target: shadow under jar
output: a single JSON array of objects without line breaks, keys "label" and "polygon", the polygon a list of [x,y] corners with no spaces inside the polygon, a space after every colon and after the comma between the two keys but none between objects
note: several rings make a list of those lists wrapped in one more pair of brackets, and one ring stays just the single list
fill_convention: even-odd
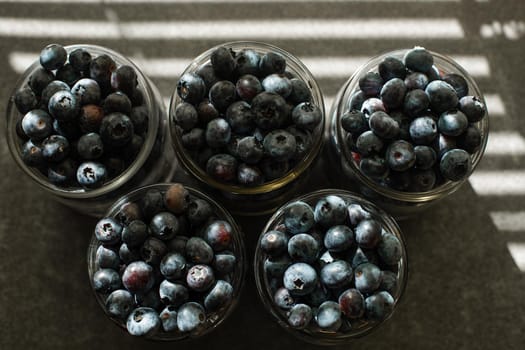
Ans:
[{"label": "shadow under jar", "polygon": [[[85,44],[66,46],[52,44],[43,49],[40,58],[27,69],[17,83],[9,100],[7,111],[7,138],[10,151],[18,166],[41,188],[53,195],[56,200],[82,213],[94,216],[102,215],[114,201],[132,188],[170,179],[178,165],[169,140],[167,117],[159,91],[132,61],[113,50],[103,47]],[[43,128],[43,133],[38,133],[39,125]]]},{"label": "shadow under jar", "polygon": [[108,317],[129,334],[162,341],[173,341],[200,337],[216,329],[232,312],[238,303],[244,281],[246,260],[243,234],[229,213],[204,193],[177,183],[166,183],[147,186],[135,190],[117,200],[97,224],[87,252],[89,278],[97,301]]},{"label": "shadow under jar", "polygon": [[332,172],[332,179],[338,187],[356,190],[399,219],[410,217],[459,189],[472,173],[482,158],[487,143],[489,131],[489,120],[483,95],[469,73],[451,58],[419,47],[388,52],[373,58],[357,70],[339,91],[331,109],[330,143],[329,156],[335,164],[339,165],[342,173]]},{"label": "shadow under jar", "polygon": [[231,42],[214,47],[198,56],[183,73],[172,96],[170,106],[170,127],[174,148],[181,163],[189,174],[192,180],[196,179],[207,189],[219,194],[219,200],[231,211],[240,215],[257,215],[270,212],[295,194],[307,178],[322,147],[325,117],[323,99],[320,89],[311,73],[297,57],[277,47],[262,42]]},{"label": "shadow under jar", "polygon": [[405,289],[408,277],[408,266],[405,244],[399,227],[393,218],[370,202],[347,191],[335,189],[324,189],[292,200],[277,210],[267,223],[262,232],[256,250],[254,264],[257,288],[262,302],[282,327],[304,341],[321,345],[334,345],[347,343],[354,339],[366,335],[389,319],[400,301]]}]

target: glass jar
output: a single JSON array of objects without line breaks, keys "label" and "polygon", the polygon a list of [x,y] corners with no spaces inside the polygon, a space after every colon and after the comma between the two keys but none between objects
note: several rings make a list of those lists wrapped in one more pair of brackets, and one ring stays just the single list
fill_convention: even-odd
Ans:
[{"label": "glass jar", "polygon": [[[226,276],[215,274],[216,280],[220,278],[228,281],[233,288],[233,294],[230,302],[213,311],[207,311],[206,320],[191,332],[182,332],[178,330],[167,332],[161,329],[153,335],[147,336],[148,339],[164,341],[175,341],[190,338],[198,338],[212,331],[228,318],[238,303],[244,282],[246,270],[246,255],[243,234],[233,218],[225,209],[207,195],[193,188],[184,186],[191,198],[203,200],[209,203],[212,209],[211,217],[215,220],[222,220],[228,222],[231,227],[232,237],[230,246],[223,254],[233,254],[236,259],[232,271]],[[95,273],[99,268],[96,263],[97,255],[97,250],[102,244],[93,233],[87,252],[88,273],[93,291],[97,302],[111,320],[124,330],[126,330],[126,321],[111,315],[106,307],[106,299],[109,293],[100,293],[95,290],[93,278]],[[149,190],[159,191],[164,195],[168,189],[174,183],[163,183],[146,186],[136,189],[118,199],[104,215],[104,218],[111,218],[119,220],[119,215],[129,203],[139,204]],[[196,292],[190,291],[190,300],[194,297],[204,299],[204,292]],[[191,237],[196,237],[201,227],[192,227]],[[176,249],[181,248],[176,243],[172,244],[168,241],[164,241],[169,248]],[[176,214],[180,221],[181,216],[186,216],[187,212]],[[157,270],[158,274],[154,274],[154,279],[157,280],[161,272]],[[187,261],[188,266],[184,270],[195,264]],[[155,283],[152,289],[158,289],[159,284]],[[158,269],[158,264],[151,263],[154,268]],[[210,221],[204,221],[203,226],[207,226]],[[120,270],[124,266],[120,259]],[[181,251],[168,249],[168,253],[172,251]],[[181,237],[177,234],[175,240]],[[134,294],[136,298],[140,294]],[[117,255],[119,250],[116,246]],[[148,237],[152,237],[150,232]],[[109,247],[112,245],[103,245]],[[122,276],[122,272],[118,275]]]},{"label": "glass jar", "polygon": [[299,159],[297,159],[287,172],[282,176],[255,186],[245,186],[237,184],[218,181],[207,173],[205,168],[199,164],[182,144],[181,130],[175,123],[175,111],[178,105],[183,102],[176,89],[172,95],[169,109],[170,119],[170,127],[174,148],[179,160],[191,178],[185,182],[195,179],[208,190],[218,194],[217,198],[232,212],[239,215],[258,215],[270,213],[284,201],[295,195],[308,176],[315,164],[324,140],[325,116],[323,97],[319,87],[312,74],[298,58],[282,49],[262,42],[240,41],[221,44],[208,50],[197,57],[193,61],[180,76],[189,73],[194,73],[201,67],[211,62],[211,56],[215,49],[222,46],[237,52],[246,49],[251,49],[261,55],[271,52],[278,53],[286,59],[286,72],[303,81],[311,93],[311,103],[319,107],[321,114],[321,119],[317,126],[311,132],[311,142],[309,150]]},{"label": "glass jar", "polygon": [[[466,175],[458,181],[445,180],[438,184],[430,190],[415,192],[394,189],[383,181],[376,181],[362,171],[359,165],[359,154],[353,151],[348,138],[349,133],[344,130],[341,123],[341,117],[351,109],[350,104],[352,96],[359,91],[359,79],[369,72],[378,72],[378,65],[387,57],[393,57],[402,60],[409,49],[401,49],[376,56],[358,69],[340,89],[331,108],[330,145],[328,156],[335,165],[339,167],[340,172],[330,172],[333,182],[338,187],[357,191],[399,219],[407,218],[427,208],[432,204],[456,191],[464,184],[475,169],[482,157],[487,143],[489,131],[489,118],[486,112],[482,120],[469,124],[474,126],[479,130],[480,142],[478,149],[470,154],[471,167]],[[449,57],[428,50],[434,58],[433,77],[429,74],[429,82],[437,78],[437,74],[442,77],[446,74],[454,73],[463,76],[468,86],[468,96],[475,96],[486,106],[483,96],[476,83],[466,70]],[[435,121],[440,116],[434,116]],[[437,163],[439,166],[439,154]]]},{"label": "glass jar", "polygon": [[147,131],[140,150],[130,165],[100,187],[91,189],[71,185],[65,186],[56,185],[48,180],[48,177],[35,167],[29,167],[23,160],[21,154],[23,142],[17,135],[17,124],[23,116],[18,110],[15,104],[15,92],[27,86],[31,75],[41,67],[38,59],[25,71],[17,83],[9,100],[7,109],[6,128],[8,144],[11,154],[18,165],[38,186],[51,194],[58,201],[82,213],[93,216],[98,216],[104,213],[114,201],[132,188],[157,182],[170,180],[178,166],[167,131],[167,117],[160,94],[154,85],[131,60],[108,48],[93,45],[81,44],[81,45],[64,46],[68,54],[77,49],[83,49],[89,52],[93,58],[104,54],[109,56],[115,61],[117,68],[123,65],[132,66],[137,76],[137,89],[141,92],[143,104],[147,107]]},{"label": "glass jar", "polygon": [[[319,345],[334,345],[347,343],[354,339],[366,335],[389,319],[399,303],[406,287],[408,276],[408,266],[406,249],[401,230],[394,219],[388,214],[370,202],[348,191],[337,189],[323,189],[294,199],[280,207],[267,222],[262,232],[256,248],[254,263],[254,269],[257,288],[261,299],[266,308],[283,328],[302,340]],[[301,260],[289,256],[291,238],[298,235],[291,234],[285,223],[285,216],[290,205],[300,201],[309,205],[317,214],[316,205],[321,200],[330,196],[335,196],[343,200],[346,206],[347,213],[353,210],[352,219],[349,213],[343,221],[338,224],[347,226],[354,232],[352,245],[345,250],[330,254],[324,244],[326,236],[317,219],[309,234],[321,245],[316,261],[308,263],[317,271],[318,281],[322,280],[320,269],[334,261],[345,261],[352,266],[351,273],[351,282],[344,286],[328,287],[319,282],[312,295],[316,294],[320,283],[325,292],[325,297],[319,302],[319,296],[313,297],[308,295],[294,296],[293,292],[289,292],[292,298],[297,298],[294,303],[311,303],[317,298],[316,304],[311,304],[312,318],[304,329],[293,328],[289,323],[289,311],[277,306],[275,300],[276,290],[280,290],[279,285],[286,279],[280,276],[285,268],[275,266],[284,261],[286,270],[293,263]],[[337,331],[322,329],[315,320],[323,301],[332,300],[338,303],[338,295],[342,295],[346,290],[358,288],[366,300],[383,289],[383,282],[377,290],[368,292],[363,291],[355,284],[355,277],[358,273],[359,266],[370,265],[371,262],[382,270],[381,274],[388,270],[394,284],[390,285],[388,292],[393,299],[390,310],[380,319],[369,317],[368,311],[356,318],[342,316],[342,324]],[[357,246],[356,227],[365,219],[380,223],[382,236],[390,234],[394,235],[398,241],[398,262],[388,266],[374,252],[381,243],[377,243],[376,247],[365,249],[361,247],[361,241]],[[276,257],[271,255],[262,248],[262,239],[264,234],[274,230],[284,232],[288,236],[287,253],[281,253]],[[368,258],[358,257],[360,248]],[[362,209],[369,214],[353,215]],[[381,277],[385,282],[388,278]],[[274,275],[279,270],[279,276]],[[353,209],[348,208],[351,204]]]}]

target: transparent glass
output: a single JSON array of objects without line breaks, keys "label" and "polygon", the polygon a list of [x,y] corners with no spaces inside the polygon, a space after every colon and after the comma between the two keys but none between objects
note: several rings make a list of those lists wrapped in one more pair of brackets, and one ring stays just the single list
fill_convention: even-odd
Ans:
[{"label": "transparent glass", "polygon": [[[368,72],[378,72],[378,66],[387,56],[392,56],[402,60],[408,49],[402,49],[379,55],[371,59],[357,70],[341,88],[336,97],[330,111],[331,123],[329,130],[330,143],[329,156],[334,165],[338,166],[342,173],[334,171],[330,173],[335,184],[339,187],[358,191],[366,197],[399,219],[407,218],[427,208],[432,204],[456,191],[464,184],[475,169],[482,158],[487,143],[489,132],[489,116],[487,112],[484,118],[475,124],[481,133],[481,147],[471,155],[471,162],[472,166],[469,173],[460,181],[447,181],[429,191],[421,192],[405,192],[392,189],[375,181],[363,173],[354,159],[347,143],[346,137],[347,133],[341,126],[341,116],[348,111],[350,99],[353,93],[359,90],[359,78]],[[476,83],[467,71],[452,59],[446,56],[430,51],[434,58],[434,64],[438,69],[441,75],[452,73],[460,74],[465,78],[468,84],[469,91],[468,95],[475,95],[486,105],[484,98]]]},{"label": "transparent glass", "polygon": [[[198,338],[210,332],[218,327],[233,311],[238,303],[244,282],[246,270],[246,254],[243,234],[233,218],[222,206],[205,194],[193,188],[185,186],[191,196],[202,199],[211,204],[214,213],[217,219],[226,221],[231,225],[233,232],[232,252],[236,257],[237,261],[230,282],[233,288],[233,296],[232,301],[228,306],[211,313],[207,313],[207,318],[203,327],[199,327],[195,332],[183,333],[178,331],[168,332],[161,331],[147,339],[163,341],[175,341],[190,338]],[[98,270],[95,262],[97,249],[101,244],[93,233],[87,252],[88,270],[88,274],[93,292],[98,303],[109,318],[126,332],[126,326],[123,321],[110,315],[105,306],[105,301],[108,295],[99,293],[94,290],[93,283],[93,275]],[[103,217],[110,217],[115,218],[123,204],[130,202],[138,202],[148,190],[154,189],[165,192],[173,183],[163,183],[142,187],[135,190],[118,199],[108,210]]]},{"label": "transparent glass", "polygon": [[293,328],[287,323],[286,312],[275,305],[269,279],[264,268],[264,262],[267,256],[260,247],[260,238],[256,248],[254,260],[254,269],[257,288],[261,299],[266,308],[274,317],[280,325],[295,336],[305,341],[321,345],[334,345],[348,343],[353,339],[365,336],[389,319],[399,303],[405,290],[408,278],[408,265],[406,248],[401,230],[393,217],[388,214],[374,204],[351,192],[338,189],[322,189],[294,199],[280,207],[270,218],[262,231],[261,236],[267,232],[283,224],[285,207],[295,201],[302,201],[314,207],[318,200],[329,195],[335,195],[344,199],[347,205],[353,203],[357,204],[370,213],[372,218],[380,222],[384,230],[395,235],[401,243],[402,254],[397,266],[397,287],[395,292],[392,296],[394,300],[393,310],[383,321],[364,321],[355,325],[350,329],[344,330],[342,326],[338,332],[325,331],[311,325],[301,331]]},{"label": "transparent glass", "polygon": [[208,50],[195,58],[182,74],[194,72],[203,65],[210,63],[211,54],[218,46],[224,46],[234,50],[251,49],[261,54],[269,52],[275,52],[280,54],[286,59],[287,71],[291,72],[294,76],[304,81],[310,89],[312,97],[312,102],[320,108],[322,113],[322,120],[312,133],[313,142],[309,151],[302,159],[297,161],[294,167],[287,172],[283,177],[270,181],[258,186],[249,187],[221,182],[216,180],[207,174],[205,169],[201,168],[192,158],[182,144],[180,132],[175,124],[174,117],[175,109],[182,101],[175,90],[171,98],[169,110],[170,120],[170,128],[174,148],[179,160],[190,176],[196,179],[208,189],[219,194],[219,200],[230,210],[238,215],[257,214],[266,214],[272,212],[279,204],[297,194],[300,184],[307,178],[307,174],[313,166],[322,148],[324,137],[325,112],[322,93],[312,74],[308,69],[299,59],[288,52],[275,46],[260,42],[240,41],[221,44]]},{"label": "transparent glass", "polygon": [[16,131],[16,123],[22,116],[17,109],[14,102],[14,96],[16,92],[27,84],[32,73],[41,66],[38,59],[26,70],[18,81],[9,100],[6,119],[6,127],[7,139],[10,151],[18,166],[41,188],[52,194],[54,198],[66,205],[82,213],[94,216],[99,216],[119,197],[134,187],[142,186],[161,181],[169,181],[178,166],[167,129],[168,125],[167,117],[160,94],[154,85],[131,60],[108,48],[85,44],[65,46],[68,53],[78,48],[82,48],[86,50],[94,57],[104,54],[111,56],[118,66],[127,65],[132,66],[137,74],[138,87],[143,94],[144,102],[148,109],[149,122],[147,135],[141,150],[131,165],[119,175],[107,182],[101,188],[91,189],[85,189],[81,187],[60,187],[48,181],[47,177],[37,169],[26,165],[21,156],[21,147],[23,143],[18,137]]}]

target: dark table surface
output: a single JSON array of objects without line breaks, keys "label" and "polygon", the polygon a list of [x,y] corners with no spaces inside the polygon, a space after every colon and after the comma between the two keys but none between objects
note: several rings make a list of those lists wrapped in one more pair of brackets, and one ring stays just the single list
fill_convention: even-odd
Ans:
[{"label": "dark table surface", "polygon": [[[524,96],[525,8],[523,1],[467,0],[415,1],[294,1],[262,0],[251,3],[239,1],[129,1],[48,1],[0,1],[0,60],[3,72],[0,88],[0,110],[5,111],[8,98],[19,75],[36,57],[41,48],[52,41],[63,44],[88,43],[106,46],[134,58],[159,88],[164,97],[170,95],[179,74],[192,57],[219,43],[232,40],[257,39],[275,44],[302,58],[316,76],[328,100],[364,59],[386,51],[420,45],[458,59],[472,74],[486,97],[491,120],[491,134],[486,154],[474,175],[460,190],[419,216],[400,223],[407,243],[410,277],[404,298],[390,321],[373,334],[355,342],[352,348],[431,349],[523,349],[525,344],[525,122],[521,105]],[[57,203],[33,183],[17,168],[8,151],[6,141],[0,142],[0,311],[0,349],[54,349],[167,348],[179,345],[156,343],[131,337],[108,320],[92,296],[86,267],[86,251],[95,219],[83,216]],[[202,339],[179,344],[196,349],[214,348],[235,349],[289,349],[294,346],[313,347],[299,342],[279,327],[258,300],[251,265],[240,304],[231,317],[215,331]],[[255,243],[267,217],[249,218],[236,216],[246,235],[249,256],[253,256]],[[331,186],[319,170],[304,191]]]}]

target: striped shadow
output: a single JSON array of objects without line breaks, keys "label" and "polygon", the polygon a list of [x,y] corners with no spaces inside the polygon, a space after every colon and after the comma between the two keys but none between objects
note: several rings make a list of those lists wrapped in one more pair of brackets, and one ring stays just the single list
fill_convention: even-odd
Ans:
[{"label": "striped shadow", "polygon": [[485,152],[485,155],[492,156],[508,156],[525,155],[525,139],[520,133],[512,131],[504,132],[490,132],[487,145]]},{"label": "striped shadow", "polygon": [[520,270],[520,271],[525,272],[525,243],[512,242],[508,242],[507,246],[512,257],[516,265]]},{"label": "striped shadow", "polygon": [[525,211],[495,211],[490,213],[491,219],[496,226],[499,232],[500,231],[517,232],[521,231],[525,232]]},{"label": "striped shadow", "polygon": [[516,196],[525,195],[525,170],[501,170],[487,171],[477,170],[470,176],[469,181],[476,193],[481,196]]}]

